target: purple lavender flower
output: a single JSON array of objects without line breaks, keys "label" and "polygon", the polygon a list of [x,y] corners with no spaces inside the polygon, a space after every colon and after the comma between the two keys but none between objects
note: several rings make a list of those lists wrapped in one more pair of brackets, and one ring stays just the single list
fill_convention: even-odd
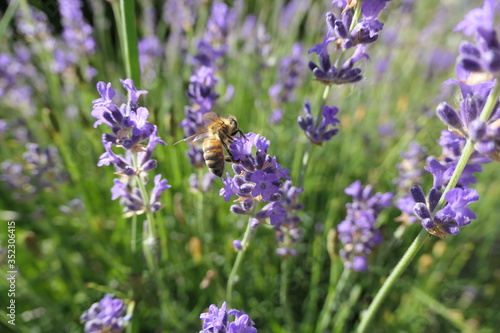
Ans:
[{"label": "purple lavender flower", "polygon": [[464,20],[455,27],[455,31],[463,31],[464,34],[469,36],[474,34],[476,39],[477,46],[465,41],[460,45],[460,55],[458,59],[458,65],[471,72],[482,72],[497,73],[500,69],[500,43],[497,37],[496,31],[494,29],[494,14],[496,11],[497,4],[495,0],[485,0],[483,7],[474,9],[465,16]]},{"label": "purple lavender flower", "polygon": [[[347,1],[332,1],[338,6],[344,8],[341,17],[337,18],[334,14],[330,12],[326,14],[326,21],[328,28],[327,33],[322,43],[315,45],[308,53],[314,52],[318,54],[319,58],[319,66],[313,62],[309,62],[309,67],[316,79],[326,85],[353,83],[362,80],[361,69],[357,68],[353,68],[354,64],[362,58],[368,59],[368,55],[365,53],[366,45],[373,43],[378,39],[378,35],[384,25],[377,20],[378,15],[386,5],[388,1],[384,0],[364,0],[361,6],[361,16],[353,27],[353,12],[351,9],[357,2],[348,3]],[[333,42],[336,42],[338,48],[345,50],[355,47],[355,51],[349,59],[342,64],[336,63],[332,66],[328,50],[328,45]]]},{"label": "purple lavender flower", "polygon": [[[247,15],[242,25],[240,34],[239,35],[240,39],[243,44],[243,49],[246,54],[250,54],[254,57],[257,56],[260,69],[266,69],[274,64],[273,58],[271,56],[272,49],[271,42],[272,38],[267,31],[265,25],[258,21],[254,15]],[[260,77],[260,71],[255,72],[255,78],[257,82]]]},{"label": "purple lavender flower", "polygon": [[149,83],[153,82],[157,76],[160,64],[163,59],[164,50],[163,46],[159,40],[155,35],[151,35],[144,38],[140,40],[138,44],[139,58],[141,69],[142,76],[145,81]]},{"label": "purple lavender flower", "polygon": [[[209,313],[201,313],[200,317],[203,321],[202,329],[199,333],[211,333],[215,332],[222,333],[254,333],[258,331],[254,326],[255,324],[244,311],[233,309],[226,311],[226,302],[223,302],[220,308],[213,304],[209,307]],[[234,321],[230,322],[228,316],[235,316]]]},{"label": "purple lavender flower", "polygon": [[426,149],[414,141],[410,143],[408,151],[401,153],[403,159],[397,166],[398,172],[399,170],[398,178],[393,181],[401,191],[406,192],[414,185],[421,182],[421,177],[423,173],[422,169],[422,165],[425,160],[426,154]]},{"label": "purple lavender flower", "polygon": [[88,310],[84,312],[80,318],[80,322],[85,323],[85,333],[112,332],[122,332],[125,328],[126,324],[130,321],[131,317],[130,315],[125,315],[126,311],[126,307],[122,299],[115,298],[110,294],[106,294],[102,300],[93,304]]},{"label": "purple lavender flower", "polygon": [[[213,75],[213,71],[212,67],[200,66],[191,77],[188,89],[188,98],[191,106],[185,106],[185,119],[181,120],[180,127],[184,129],[185,137],[191,136],[204,130],[203,115],[211,111],[219,96],[215,91],[214,88],[218,81],[218,79]],[[189,160],[192,165],[199,168],[205,165],[202,151],[199,147],[189,146],[188,150],[186,154]]]},{"label": "purple lavender flower", "polygon": [[17,163],[8,160],[4,161],[0,164],[1,173],[0,180],[6,182],[9,189],[13,190],[15,198],[27,200],[33,198],[35,194],[47,189],[53,189],[59,184],[64,183],[67,179],[67,174],[63,171],[58,150],[54,147],[41,148],[38,144],[32,143],[26,143],[26,150],[23,154],[23,163]]},{"label": "purple lavender flower", "polygon": [[322,111],[322,115],[321,122],[317,123],[319,121],[314,119],[311,112],[311,108],[309,102],[304,103],[304,110],[306,114],[305,118],[301,116],[298,117],[298,123],[301,128],[305,133],[309,140],[315,144],[321,146],[323,142],[327,142],[337,134],[339,130],[336,128],[331,128],[336,126],[340,122],[335,116],[338,112],[338,108],[333,106],[324,106]]},{"label": "purple lavender flower", "polygon": [[320,48],[314,48],[309,51],[309,53],[314,52],[318,53],[319,66],[313,62],[311,60],[308,65],[316,79],[318,81],[326,85],[335,85],[358,82],[362,79],[361,69],[353,67],[355,63],[364,57],[368,57],[364,52],[364,46],[360,46],[356,48],[356,52],[338,68],[330,63],[330,57],[327,50],[327,44],[322,44]]},{"label": "purple lavender flower", "polygon": [[357,272],[366,271],[368,267],[368,256],[373,250],[382,240],[382,234],[375,226],[377,217],[383,209],[390,206],[393,197],[393,193],[379,193],[373,194],[373,188],[369,185],[363,188],[360,181],[358,180],[345,189],[345,193],[353,197],[353,202],[346,205],[347,211],[346,219],[337,226],[339,240],[343,243],[344,247],[340,252],[340,256],[344,261],[344,266]]},{"label": "purple lavender flower", "polygon": [[79,55],[89,55],[94,54],[96,45],[92,35],[93,31],[92,27],[85,21],[81,8],[83,3],[79,0],[65,0],[63,1],[59,0],[59,7],[61,15],[63,30],[62,35],[64,40],[67,44],[69,50]]},{"label": "purple lavender flower", "polygon": [[199,0],[167,0],[164,5],[163,18],[165,22],[171,26],[173,31],[178,34],[178,33],[192,29],[196,19],[197,15],[197,11],[195,10],[198,5]]},{"label": "purple lavender flower", "polygon": [[[277,163],[276,158],[267,154],[270,143],[266,138],[249,132],[246,136],[247,140],[238,137],[231,143],[230,148],[234,158],[241,162],[232,166],[235,174],[232,178],[227,172],[226,177],[222,179],[224,187],[219,192],[226,202],[233,196],[237,196],[236,203],[230,209],[232,213],[253,216],[250,222],[255,229],[259,224],[264,224],[267,219],[276,232],[276,237],[279,247],[276,252],[281,256],[295,255],[296,251],[291,246],[301,239],[302,232],[299,227],[300,219],[296,214],[296,210],[300,210],[304,207],[298,203],[298,198],[303,189],[294,187],[289,179],[289,170],[283,168]],[[268,203],[260,208],[258,206],[260,202]]]},{"label": "purple lavender flower", "polygon": [[300,82],[304,74],[305,62],[302,56],[302,47],[300,43],[295,43],[292,48],[292,54],[283,58],[280,63],[277,83],[269,88],[269,93],[272,103],[278,107],[280,104],[296,100],[293,92],[295,87],[300,84]]},{"label": "purple lavender flower", "polygon": [[418,220],[413,213],[413,209],[415,202],[411,196],[407,193],[412,186],[421,183],[421,179],[423,174],[422,165],[425,160],[426,149],[418,144],[417,142],[411,142],[408,151],[402,153],[401,155],[403,159],[397,166],[399,173],[398,178],[393,181],[398,188],[399,192],[406,193],[405,195],[396,199],[395,204],[396,207],[401,210],[402,215],[397,218],[398,221],[406,222],[410,224],[415,224]]},{"label": "purple lavender flower", "polygon": [[[158,144],[166,145],[164,141],[159,137],[157,127],[148,122],[149,111],[144,107],[138,107],[139,96],[148,92],[136,89],[131,79],[120,80],[128,93],[128,102],[119,107],[113,103],[115,92],[111,87],[111,83],[98,82],[97,89],[102,98],[94,100],[94,107],[91,114],[97,120],[93,126],[104,124],[110,127],[113,133],[104,133],[102,140],[103,145],[106,151],[99,158],[98,166],[113,164],[118,170],[123,180],[116,179],[111,190],[113,200],[120,198],[120,202],[125,208],[126,215],[139,214],[147,211],[154,212],[158,211],[162,206],[159,200],[162,192],[170,187],[165,179],[161,179],[161,175],[156,175],[154,179],[154,186],[148,201],[141,192],[136,181],[132,181],[131,177],[138,176],[141,182],[148,183],[147,173],[157,167],[157,161],[152,159],[153,151]],[[113,146],[125,149],[125,156],[120,156],[113,152]],[[147,144],[142,143],[147,140]]]},{"label": "purple lavender flower", "polygon": [[471,223],[471,220],[477,217],[467,206],[471,203],[478,200],[479,196],[475,189],[465,188],[456,188],[452,189],[445,194],[446,204],[443,209],[433,213],[442,195],[441,191],[435,188],[431,189],[427,200],[421,186],[416,185],[411,189],[411,193],[416,203],[414,207],[414,212],[422,221],[422,225],[430,233],[444,239],[448,235],[454,235],[460,233],[460,228]]},{"label": "purple lavender flower", "polygon": [[226,4],[217,1],[213,3],[211,13],[207,23],[206,32],[202,39],[198,44],[198,52],[194,58],[195,65],[198,66],[216,67],[218,59],[222,58],[228,52],[228,45],[227,40],[230,29],[235,21],[236,18],[234,10],[230,9]]}]

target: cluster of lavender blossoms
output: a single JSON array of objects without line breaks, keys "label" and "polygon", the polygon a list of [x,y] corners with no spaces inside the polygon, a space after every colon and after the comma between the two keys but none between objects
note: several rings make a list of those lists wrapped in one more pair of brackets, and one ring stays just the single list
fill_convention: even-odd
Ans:
[{"label": "cluster of lavender blossoms", "polygon": [[[97,89],[102,98],[94,100],[92,116],[98,120],[94,123],[94,127],[103,124],[109,126],[113,133],[103,133],[102,143],[106,151],[99,158],[98,166],[113,164],[118,172],[122,179],[115,179],[111,191],[113,201],[121,196],[121,203],[125,208],[127,215],[143,213],[147,211],[155,212],[161,209],[160,196],[169,186],[166,179],[161,179],[160,173],[154,177],[154,186],[147,202],[135,179],[136,175],[142,183],[148,183],[147,173],[157,167],[157,160],[151,159],[154,148],[159,144],[165,145],[158,135],[157,127],[147,121],[150,112],[144,107],[138,107],[139,96],[148,92],[136,89],[131,79],[121,80],[121,82],[128,93],[128,101],[119,107],[112,101],[116,93],[111,87],[111,83],[98,82]],[[115,154],[112,149],[115,146],[125,150],[125,156]],[[143,144],[146,140],[148,144]]]},{"label": "cluster of lavender blossoms", "polygon": [[335,117],[339,111],[337,107],[333,106],[324,106],[321,115],[321,120],[313,118],[309,101],[304,104],[305,117],[299,116],[298,119],[298,123],[300,127],[305,133],[311,142],[317,145],[321,145],[337,135],[339,130],[335,126],[341,122]]},{"label": "cluster of lavender blossoms", "polygon": [[[211,13],[208,19],[205,33],[197,45],[197,53],[193,58],[193,62],[195,69],[191,77],[187,95],[190,105],[185,107],[185,117],[179,126],[184,130],[185,137],[191,136],[204,130],[205,128],[202,118],[204,114],[212,111],[219,96],[215,91],[215,86],[219,80],[214,75],[215,70],[219,68],[220,59],[224,57],[228,49],[228,44],[227,40],[230,29],[235,20],[235,12],[223,3],[217,1],[213,3]],[[204,167],[203,150],[197,146],[190,145],[186,153],[189,160],[192,165],[198,168]],[[193,174],[190,178],[190,184],[193,189],[202,191],[210,188],[211,181],[215,178],[208,176],[203,176],[200,180],[198,175]],[[184,5],[189,6],[189,2]]]},{"label": "cluster of lavender blossoms", "polygon": [[[226,311],[226,302],[224,302],[219,309],[214,303],[209,308],[209,313],[201,313],[200,317],[203,321],[202,329],[199,333],[255,333],[258,331],[254,326],[255,324],[244,311],[233,309]],[[235,316],[234,321],[229,321],[228,316]]]},{"label": "cluster of lavender blossoms", "polygon": [[112,332],[116,333],[121,332],[125,329],[126,324],[130,321],[131,317],[130,315],[125,315],[126,311],[126,307],[122,299],[115,298],[110,294],[106,294],[102,300],[93,304],[90,308],[81,315],[80,321],[85,324],[85,333]]},{"label": "cluster of lavender blossoms", "polygon": [[413,185],[421,183],[422,177],[424,173],[423,167],[423,163],[425,163],[426,153],[426,149],[416,142],[412,141],[410,144],[408,150],[400,154],[403,158],[401,162],[397,165],[398,172],[398,178],[393,181],[398,190],[398,194],[403,193],[403,195],[399,195],[395,202],[396,207],[401,210],[402,215],[397,218],[397,220],[404,223],[413,224],[417,222],[418,218],[413,213],[413,209],[415,202],[408,192]]},{"label": "cluster of lavender blossoms", "polygon": [[[202,66],[191,76],[188,91],[188,98],[190,102],[190,105],[185,107],[185,118],[181,121],[180,126],[184,131],[185,136],[188,137],[200,132],[204,130],[204,124],[202,118],[205,113],[211,112],[219,96],[215,91],[214,88],[218,80],[213,74],[213,69],[210,67]],[[187,153],[190,163],[194,166],[199,168],[204,166],[204,161],[202,149],[198,146],[190,145]]]},{"label": "cluster of lavender blossoms", "polygon": [[[96,43],[92,34],[94,29],[85,20],[82,11],[83,2],[79,0],[59,0],[59,6],[61,17],[61,21],[63,29],[62,36],[64,43],[64,48],[58,47],[54,52],[54,56],[56,60],[56,67],[58,72],[62,72],[66,68],[72,65],[76,65],[80,57],[87,57],[95,53]],[[86,70],[87,79],[89,79],[96,75],[96,70],[89,66]]]},{"label": "cluster of lavender blossoms", "polygon": [[[327,86],[355,83],[362,80],[361,68],[354,68],[355,63],[364,58],[368,60],[368,56],[365,52],[367,45],[376,41],[384,25],[376,19],[389,1],[383,0],[366,0],[362,2],[342,0],[334,0],[331,4],[344,9],[338,18],[333,12],[326,13],[327,32],[323,42],[315,45],[308,53],[317,53],[319,65],[314,62],[310,61],[308,66],[317,81]],[[305,131],[306,135],[313,143],[320,145],[337,134],[337,129],[325,130],[329,124],[335,126],[339,120],[332,121],[333,117],[339,110],[335,107],[322,108],[316,120],[311,114],[310,106],[307,102],[304,106],[306,117],[299,117],[298,121],[301,128]],[[336,47],[341,53],[336,62],[332,65],[328,48],[330,43],[335,43]],[[357,21],[354,21],[354,6],[361,6],[361,14]],[[342,63],[338,62],[344,57],[344,53],[354,47],[353,54]]]},{"label": "cluster of lavender blossoms", "polygon": [[23,163],[6,160],[0,163],[0,180],[6,182],[9,189],[13,191],[13,198],[26,200],[35,198],[36,195],[46,189],[53,189],[67,179],[67,175],[62,168],[59,153],[56,147],[41,148],[38,144],[32,143],[26,143],[26,150],[23,154]]},{"label": "cluster of lavender blossoms", "polygon": [[[252,228],[256,228],[259,224],[263,224],[268,217],[270,224],[276,232],[276,237],[279,247],[276,252],[279,256],[295,255],[296,251],[291,246],[301,238],[301,232],[299,228],[300,218],[293,213],[304,207],[296,202],[303,189],[292,186],[289,175],[289,170],[283,168],[277,163],[276,158],[267,154],[270,143],[266,138],[254,133],[247,133],[246,139],[238,137],[231,143],[230,148],[234,158],[240,162],[232,165],[235,174],[232,178],[228,172],[226,178],[222,178],[224,186],[219,192],[226,202],[235,194],[238,198],[234,201],[238,203],[231,206],[230,211],[236,214],[252,216],[250,223]],[[257,211],[258,202],[263,202],[267,204]],[[241,249],[241,242],[235,241],[235,249]]]},{"label": "cluster of lavender blossoms", "polygon": [[373,189],[371,185],[362,188],[361,182],[358,180],[345,189],[345,193],[353,197],[353,202],[346,205],[347,211],[346,219],[341,222],[337,227],[338,233],[338,237],[344,246],[340,253],[341,258],[343,259],[345,268],[359,272],[366,271],[368,267],[368,256],[382,240],[382,234],[376,227],[376,221],[378,216],[383,209],[390,206],[393,197],[393,193],[379,193],[373,194]]},{"label": "cluster of lavender blossoms", "polygon": [[[428,165],[425,169],[434,176],[433,186],[427,197],[421,187],[417,185],[410,190],[415,203],[414,212],[421,220],[423,226],[432,234],[442,238],[459,233],[460,228],[471,223],[477,217],[467,205],[479,199],[478,192],[468,186],[477,182],[473,173],[482,171],[481,164],[489,163],[492,159],[499,160],[500,137],[500,109],[497,101],[491,114],[487,119],[483,119],[481,113],[488,97],[497,83],[497,79],[493,79],[500,69],[499,42],[494,27],[493,19],[497,1],[485,0],[483,7],[474,9],[456,26],[455,30],[461,30],[467,35],[475,35],[477,46],[467,42],[461,44],[456,68],[458,80],[447,80],[445,84],[457,84],[461,91],[462,97],[457,111],[445,102],[438,105],[437,116],[448,126],[449,130],[442,131],[439,143],[443,149],[443,156],[438,160],[432,157],[428,158]],[[448,191],[444,196],[446,203],[444,207],[436,211],[438,203],[457,166],[467,141],[473,142],[475,149],[459,178],[455,188]]]},{"label": "cluster of lavender blossoms", "polygon": [[205,66],[214,68],[218,67],[218,60],[224,57],[228,51],[228,36],[230,31],[236,20],[236,14],[234,10],[229,8],[224,2],[215,1],[212,6],[211,12],[207,22],[205,33],[198,43],[197,48],[198,53],[194,57],[193,61],[196,67]]},{"label": "cluster of lavender blossoms", "polygon": [[302,56],[302,47],[300,43],[295,43],[292,48],[292,54],[283,58],[280,62],[278,76],[278,82],[269,88],[268,92],[271,99],[271,103],[274,109],[270,118],[271,123],[279,123],[283,117],[283,112],[280,106],[285,103],[294,101],[295,99],[294,89],[299,85],[305,73],[305,62]]}]

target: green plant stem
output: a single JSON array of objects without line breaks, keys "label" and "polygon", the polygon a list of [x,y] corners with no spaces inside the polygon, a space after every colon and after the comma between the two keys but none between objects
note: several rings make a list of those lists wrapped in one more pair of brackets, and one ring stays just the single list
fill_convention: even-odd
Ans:
[{"label": "green plant stem", "polygon": [[331,320],[333,313],[338,306],[338,297],[345,287],[346,283],[349,278],[351,271],[348,269],[344,269],[340,278],[338,276],[337,268],[337,264],[336,260],[331,262],[330,275],[329,288],[325,303],[321,311],[319,318],[318,324],[316,328],[316,332],[320,333],[324,332],[327,328]]},{"label": "green plant stem", "polygon": [[289,286],[288,280],[290,269],[290,257],[283,257],[281,264],[281,273],[280,293],[279,295],[281,307],[283,308],[285,314],[285,318],[286,326],[287,331],[292,331],[294,327],[294,322],[289,303],[287,299],[288,293],[288,284]]},{"label": "green plant stem", "polygon": [[[377,293],[373,301],[362,318],[357,330],[358,333],[365,332],[368,326],[378,309],[397,279],[403,272],[426,240],[428,233],[424,228],[410,246],[388,278]],[[443,208],[445,204],[445,194],[451,189],[455,187],[468,161],[474,150],[474,143],[470,140],[468,140],[462,152],[461,156],[453,173],[437,205],[432,214]],[[489,119],[500,96],[500,87],[498,77],[496,83],[489,95],[481,113],[479,119],[485,121]]]},{"label": "green plant stem", "polygon": [[124,58],[124,62],[127,78],[131,78],[135,82],[136,88],[140,86],[140,69],[138,53],[136,25],[135,8],[135,0],[120,0],[120,4],[121,22],[120,26],[121,32],[119,35],[122,39],[122,47]]},{"label": "green plant stem", "polygon": [[361,333],[366,331],[376,312],[391,289],[397,280],[408,266],[428,237],[428,232],[424,229],[422,229],[389,276],[377,293],[374,299],[367,310],[361,318],[361,321],[356,332]]},{"label": "green plant stem", "polygon": [[251,225],[249,219],[243,238],[241,242],[242,248],[237,254],[237,256],[230,273],[228,279],[227,287],[226,292],[226,301],[230,304],[232,299],[233,289],[235,283],[235,279],[240,266],[242,262],[247,248],[249,244],[250,238],[252,231]]},{"label": "green plant stem", "polygon": [[360,17],[361,17],[361,11],[363,0],[358,0],[353,17],[351,24],[349,28],[349,31],[352,31],[358,22]]},{"label": "green plant stem", "polygon": [[[312,142],[309,140],[303,155],[302,160],[302,166],[300,171],[298,180],[297,187],[302,187],[309,163],[310,158],[312,149]],[[317,117],[316,117],[314,126],[316,127],[319,123],[322,115],[322,111],[325,105],[326,105],[326,101],[329,95],[331,86],[326,85],[323,93]]]},{"label": "green plant stem", "polygon": [[[474,150],[474,144],[471,140],[467,140],[467,142],[462,152],[462,154],[457,164],[456,168],[439,201],[434,210],[436,212],[444,207],[445,203],[445,195],[447,192],[455,187],[463,171],[466,166],[468,161]],[[497,82],[490,93],[481,113],[479,119],[486,122],[490,117],[499,98],[500,92],[500,84],[498,84],[498,77]]]},{"label": "green plant stem", "polygon": [[7,28],[12,20],[17,9],[19,5],[19,0],[12,0],[9,4],[7,9],[4,14],[0,20],[0,38],[6,37],[6,34]]}]

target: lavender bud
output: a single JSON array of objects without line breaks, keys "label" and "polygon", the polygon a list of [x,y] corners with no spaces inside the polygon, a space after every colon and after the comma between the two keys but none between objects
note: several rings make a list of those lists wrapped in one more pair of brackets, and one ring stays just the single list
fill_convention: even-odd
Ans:
[{"label": "lavender bud", "polygon": [[494,141],[488,140],[484,140],[486,141],[480,141],[475,144],[475,148],[479,153],[484,154],[491,154],[497,151],[497,147]]},{"label": "lavender bud", "polygon": [[426,203],[425,195],[420,185],[414,185],[410,190],[410,192],[415,202],[420,203]]},{"label": "lavender bud", "polygon": [[251,210],[254,204],[254,200],[252,199],[246,199],[248,200],[243,201],[242,205],[244,210],[247,211]]},{"label": "lavender bud", "polygon": [[255,218],[251,218],[249,222],[252,229],[256,229],[260,224],[259,220]]},{"label": "lavender bud", "polygon": [[230,211],[235,214],[241,215],[245,215],[247,213],[241,206],[237,205],[233,205],[230,207]]},{"label": "lavender bud", "polygon": [[441,197],[442,193],[441,191],[440,191],[436,188],[432,188],[429,193],[429,208],[431,212],[434,211]]},{"label": "lavender bud", "polygon": [[239,189],[240,189],[241,194],[248,194],[254,189],[255,185],[253,184],[248,183],[244,183]]},{"label": "lavender bud", "polygon": [[432,217],[426,205],[423,203],[417,202],[414,207],[414,212],[420,219],[424,219]]},{"label": "lavender bud", "polygon": [[335,22],[335,27],[334,31],[338,34],[339,37],[344,38],[344,39],[348,37],[348,31],[342,21],[338,20],[336,21]]},{"label": "lavender bud", "polygon": [[326,22],[328,26],[328,27],[332,32],[335,28],[335,25],[336,19],[335,15],[331,12],[328,12],[326,15]]},{"label": "lavender bud", "polygon": [[155,160],[150,160],[148,161],[142,165],[142,170],[145,171],[149,171],[157,167],[157,161]]},{"label": "lavender bud", "polygon": [[458,63],[459,64],[466,70],[472,72],[482,72],[482,67],[480,63],[475,59],[462,56],[459,56]]},{"label": "lavender bud", "polygon": [[427,229],[431,229],[434,228],[434,221],[433,223],[432,219],[428,218],[423,220],[422,221],[421,223],[423,227]]},{"label": "lavender bud", "polygon": [[241,251],[243,248],[241,243],[242,242],[238,240],[234,240],[233,243],[233,245],[236,251]]},{"label": "lavender bud", "polygon": [[496,72],[500,71],[500,55],[499,53],[492,50],[488,50],[483,56],[483,58],[485,61],[489,72]]},{"label": "lavender bud", "polygon": [[449,106],[446,102],[441,102],[438,106],[436,111],[439,118],[447,125],[454,128],[461,129],[463,126],[462,122],[457,114],[454,109]]},{"label": "lavender bud", "polygon": [[480,119],[476,119],[469,124],[468,128],[469,138],[474,141],[478,141],[482,139],[484,136],[486,132],[486,123]]},{"label": "lavender bud", "polygon": [[464,41],[460,44],[459,48],[459,52],[464,55],[471,56],[478,58],[481,56],[480,51],[472,44],[468,42]]}]

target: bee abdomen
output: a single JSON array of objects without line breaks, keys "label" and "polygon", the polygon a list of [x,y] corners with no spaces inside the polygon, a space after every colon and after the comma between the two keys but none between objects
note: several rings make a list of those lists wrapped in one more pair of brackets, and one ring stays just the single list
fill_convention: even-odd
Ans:
[{"label": "bee abdomen", "polygon": [[225,163],[222,145],[219,140],[207,138],[203,144],[203,149],[205,162],[210,171],[218,177],[222,177],[225,167]]}]

